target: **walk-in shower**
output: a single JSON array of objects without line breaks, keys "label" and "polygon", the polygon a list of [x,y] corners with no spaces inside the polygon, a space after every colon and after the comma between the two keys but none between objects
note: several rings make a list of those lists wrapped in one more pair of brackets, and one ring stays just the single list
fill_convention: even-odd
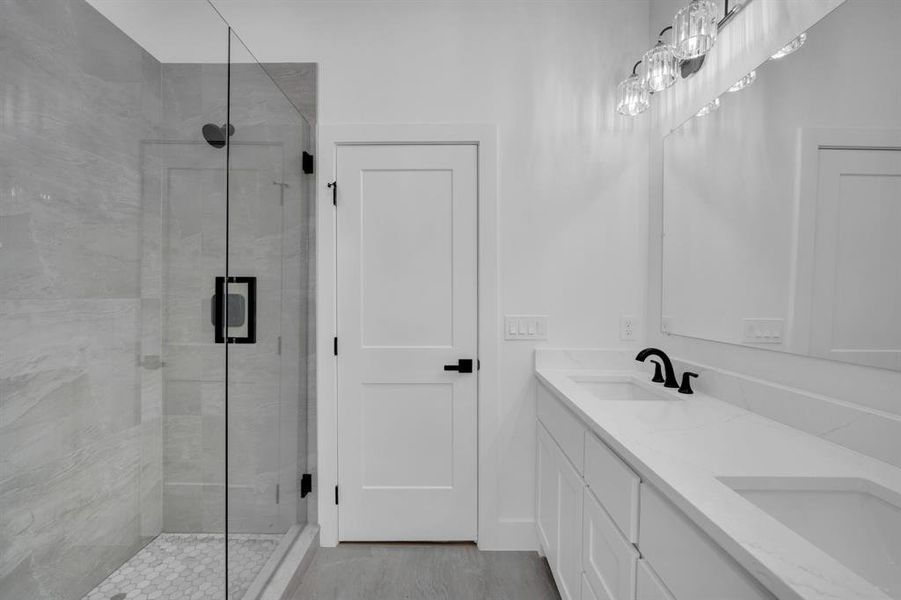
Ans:
[{"label": "walk-in shower", "polygon": [[307,98],[315,82],[310,65],[262,66],[207,2],[193,2],[195,43],[216,60],[161,60],[83,0],[6,0],[0,4],[0,155],[0,598],[7,600],[255,599],[274,597],[268,587],[306,524],[311,495],[300,493],[307,462],[312,303],[313,177],[302,169],[304,153],[313,153],[311,114],[295,100],[299,85]]}]

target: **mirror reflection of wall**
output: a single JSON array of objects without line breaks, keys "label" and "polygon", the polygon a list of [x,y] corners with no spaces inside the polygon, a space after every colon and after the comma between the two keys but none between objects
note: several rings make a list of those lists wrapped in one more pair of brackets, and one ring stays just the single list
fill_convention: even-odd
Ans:
[{"label": "mirror reflection of wall", "polygon": [[795,53],[760,64],[750,85],[734,92],[723,92],[718,110],[690,119],[664,139],[664,250],[662,327],[667,333],[783,351],[901,371],[901,79],[898,75],[901,62],[901,3],[878,0],[848,0],[806,32],[806,42]]}]

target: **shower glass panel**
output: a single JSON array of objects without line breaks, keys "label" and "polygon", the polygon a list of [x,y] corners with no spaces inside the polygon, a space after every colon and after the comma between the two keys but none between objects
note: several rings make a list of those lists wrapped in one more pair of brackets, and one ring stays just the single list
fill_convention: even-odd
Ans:
[{"label": "shower glass panel", "polygon": [[309,147],[309,130],[299,112],[237,36],[232,34],[230,45],[229,111],[233,135],[229,138],[227,267],[228,277],[227,374],[227,543],[228,569],[235,586],[249,585],[245,596],[230,594],[231,598],[257,598],[257,588],[267,579],[287,541],[282,538],[295,536],[306,519],[306,508],[299,496],[299,478],[306,466],[306,396],[305,363],[305,310],[306,236],[302,227],[306,184],[310,176],[301,172],[302,154]]},{"label": "shower glass panel", "polygon": [[310,126],[208,2],[170,3],[146,0],[101,3],[114,15],[155,14],[161,31],[191,31],[193,45],[186,60],[166,54],[160,41],[131,37],[83,0],[1,0],[0,5],[0,71],[0,355],[0,597],[4,600],[128,600],[142,598],[257,600],[307,518],[298,483],[306,464],[312,175],[302,173],[302,151],[313,151]]}]

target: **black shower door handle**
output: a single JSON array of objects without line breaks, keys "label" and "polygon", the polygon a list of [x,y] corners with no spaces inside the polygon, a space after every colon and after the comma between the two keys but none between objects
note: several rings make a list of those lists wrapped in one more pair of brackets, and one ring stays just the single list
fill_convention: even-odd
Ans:
[{"label": "black shower door handle", "polygon": [[225,277],[215,277],[215,286],[212,309],[213,313],[214,339],[216,344],[225,342],[225,327],[224,323],[225,313],[224,307],[225,287]]},{"label": "black shower door handle", "polygon": [[[215,343],[256,344],[256,277],[215,277],[215,291],[212,301],[212,318],[214,329]],[[226,284],[246,284],[246,298],[236,294],[228,294]],[[226,336],[228,327],[238,327],[246,324],[246,332],[244,336]],[[233,310],[233,314],[227,314],[226,302]]]},{"label": "black shower door handle", "polygon": [[462,373],[473,373],[473,359],[459,359],[456,365],[453,364],[449,365],[444,365],[444,371],[456,371]]}]

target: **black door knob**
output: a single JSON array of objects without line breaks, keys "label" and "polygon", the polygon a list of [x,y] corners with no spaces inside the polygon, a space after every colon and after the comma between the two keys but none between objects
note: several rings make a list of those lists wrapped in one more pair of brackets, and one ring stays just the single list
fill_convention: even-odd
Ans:
[{"label": "black door knob", "polygon": [[473,373],[473,359],[459,359],[457,363],[458,364],[444,365],[444,371],[457,371],[461,373]]}]

